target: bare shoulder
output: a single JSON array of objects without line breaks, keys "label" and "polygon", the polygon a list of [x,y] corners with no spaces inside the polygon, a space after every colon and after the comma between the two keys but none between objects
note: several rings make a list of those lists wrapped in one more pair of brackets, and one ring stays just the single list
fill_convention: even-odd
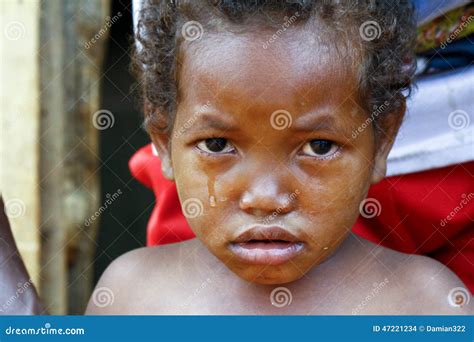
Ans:
[{"label": "bare shoulder", "polygon": [[410,314],[424,314],[431,315],[436,314],[457,315],[474,314],[473,304],[470,298],[470,292],[458,277],[448,267],[434,259],[424,256],[401,253],[382,247],[384,251],[380,256],[390,273],[390,279],[393,279],[392,293],[394,298],[400,306],[398,311]]},{"label": "bare shoulder", "polygon": [[416,256],[407,263],[406,272],[402,278],[405,282],[408,290],[414,298],[418,298],[419,303],[421,307],[426,308],[424,314],[446,314],[453,315],[474,314],[474,308],[473,304],[470,300],[470,292],[460,279],[448,267],[434,259],[424,256]]},{"label": "bare shoulder", "polygon": [[197,247],[196,239],[179,243],[154,247],[145,247],[133,250],[122,255],[113,261],[104,272],[90,298],[86,313],[91,315],[114,314],[125,314],[140,311],[145,312],[147,306],[151,303],[159,301],[161,297],[166,297],[166,292],[171,288],[177,289],[182,274],[190,272],[186,269],[193,264],[193,253]]}]

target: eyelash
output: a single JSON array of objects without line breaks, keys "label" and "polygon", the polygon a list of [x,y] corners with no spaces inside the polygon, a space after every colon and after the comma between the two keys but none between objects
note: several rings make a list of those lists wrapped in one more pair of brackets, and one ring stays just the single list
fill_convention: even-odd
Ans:
[{"label": "eyelash", "polygon": [[335,158],[339,156],[341,153],[342,146],[335,142],[331,140],[327,139],[313,139],[305,143],[299,151],[302,151],[307,144],[309,144],[314,141],[323,141],[332,143],[331,150],[334,146],[335,150],[331,154],[327,155],[310,155],[306,153],[300,152],[298,154],[304,157],[316,159],[321,160],[330,160]]},{"label": "eyelash", "polygon": [[[321,160],[330,160],[338,157],[341,153],[342,146],[331,140],[325,139],[312,139],[312,140],[305,142],[303,146],[299,150],[298,156],[299,155],[307,158],[311,158]],[[204,139],[200,140],[195,144],[195,148],[201,153],[207,156],[216,157],[228,155],[232,155],[237,153],[236,147],[226,139],[221,137],[211,137]],[[328,155],[317,155],[317,153],[313,152],[313,155],[306,153],[302,152],[306,145],[316,141],[321,142],[327,142],[331,143],[330,150],[334,148],[337,149]],[[227,141],[225,146],[230,145],[233,151],[221,152],[217,152],[207,151],[198,146],[201,144],[206,144],[206,140],[211,140],[214,139],[223,139]]]},{"label": "eyelash", "polygon": [[[235,147],[226,139],[221,137],[211,137],[197,141],[196,145],[195,143],[195,148],[201,153],[207,156],[211,156],[213,157],[227,155],[234,154],[237,152]],[[233,151],[225,152],[218,152],[206,151],[199,147],[200,144],[206,142],[206,140],[211,140],[214,139],[224,139],[226,140],[226,144],[230,144],[233,148]]]}]

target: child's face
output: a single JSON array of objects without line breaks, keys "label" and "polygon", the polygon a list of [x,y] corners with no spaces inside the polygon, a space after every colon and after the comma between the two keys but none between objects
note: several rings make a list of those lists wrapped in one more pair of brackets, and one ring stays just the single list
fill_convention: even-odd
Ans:
[{"label": "child's face", "polygon": [[[373,129],[370,125],[353,139],[350,135],[368,119],[358,99],[356,76],[357,70],[342,62],[340,56],[333,48],[309,42],[308,32],[302,29],[287,30],[266,48],[262,48],[273,32],[265,32],[209,37],[191,43],[184,50],[179,77],[180,99],[171,139],[171,152],[166,147],[166,136],[152,137],[159,150],[165,173],[170,177],[172,168],[183,210],[194,232],[210,251],[243,279],[262,284],[274,284],[290,282],[300,278],[312,267],[324,261],[347,236],[359,213],[359,205],[366,195],[369,185],[380,178],[374,170],[383,169],[386,155],[375,146]],[[279,227],[287,232],[276,229],[266,231],[267,227]],[[257,226],[254,236],[248,229]],[[265,237],[280,241],[270,243]]]}]

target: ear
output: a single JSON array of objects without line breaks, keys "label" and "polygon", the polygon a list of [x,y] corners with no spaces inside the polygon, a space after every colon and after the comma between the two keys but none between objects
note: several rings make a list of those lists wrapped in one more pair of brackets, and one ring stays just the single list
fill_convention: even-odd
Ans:
[{"label": "ear", "polygon": [[174,173],[171,158],[171,153],[169,145],[169,135],[165,133],[153,133],[151,135],[152,143],[157,152],[161,162],[161,168],[163,176],[169,180],[174,181]]},{"label": "ear", "polygon": [[376,132],[376,149],[374,161],[374,166],[372,172],[371,183],[374,184],[379,182],[385,177],[387,168],[387,158],[403,120],[406,108],[406,102],[404,98],[398,99],[398,106],[395,110],[387,114],[381,121],[380,125],[380,130]]},{"label": "ear", "polygon": [[[163,176],[169,180],[174,181],[174,173],[171,160],[170,137],[168,133],[164,132],[164,127],[167,126],[163,124],[162,115],[156,113],[151,107],[149,103],[145,103],[146,128],[151,138],[154,149],[157,153],[160,159],[161,163],[161,167]],[[161,127],[162,129],[158,129]]]}]

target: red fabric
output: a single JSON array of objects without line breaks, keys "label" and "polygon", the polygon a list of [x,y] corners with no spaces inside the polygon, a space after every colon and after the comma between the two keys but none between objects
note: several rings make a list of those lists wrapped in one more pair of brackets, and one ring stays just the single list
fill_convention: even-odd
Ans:
[{"label": "red fabric", "polygon": [[[474,291],[474,161],[439,169],[399,176],[388,177],[370,188],[368,198],[376,199],[380,204],[381,209],[378,216],[371,218],[359,217],[353,229],[355,233],[371,241],[392,249],[407,253],[427,255],[436,259],[445,264],[459,276],[470,290]],[[195,236],[188,225],[181,210],[175,184],[162,176],[160,159],[151,153],[151,145],[147,145],[136,152],[130,160],[129,165],[132,175],[142,183],[154,191],[156,202],[147,227],[147,246],[172,243],[190,239]]]},{"label": "red fabric", "polygon": [[175,183],[164,178],[161,172],[161,163],[158,157],[152,154],[151,144],[144,146],[136,152],[129,161],[129,167],[133,176],[144,185],[153,190],[156,202],[148,223],[147,230],[147,246],[159,245],[177,242],[190,239],[196,237],[188,225],[182,212],[177,193]]}]

